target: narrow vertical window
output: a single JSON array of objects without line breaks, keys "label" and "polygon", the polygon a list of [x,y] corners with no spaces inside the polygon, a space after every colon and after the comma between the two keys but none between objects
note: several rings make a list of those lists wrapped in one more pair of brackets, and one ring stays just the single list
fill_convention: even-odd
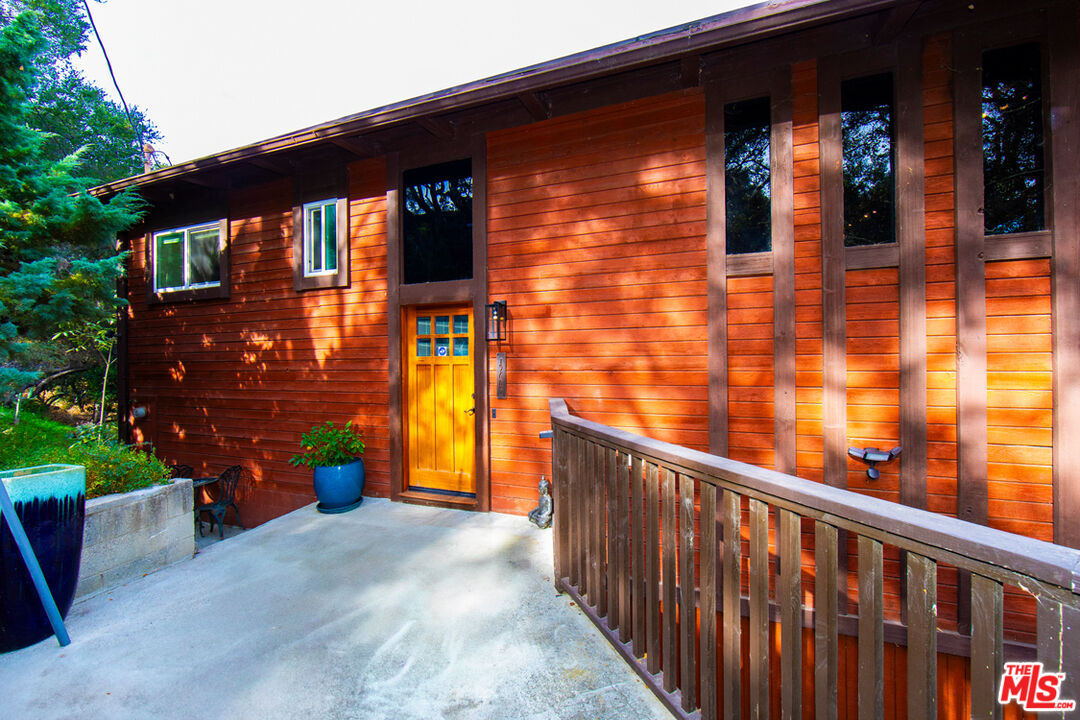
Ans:
[{"label": "narrow vertical window", "polygon": [[844,244],[849,247],[895,242],[895,199],[894,166],[895,136],[893,97],[893,80],[890,73],[843,81],[841,87],[841,118],[844,190]]},{"label": "narrow vertical window", "polygon": [[769,251],[771,246],[770,102],[768,97],[725,104],[724,111],[726,250],[727,254],[738,254]]},{"label": "narrow vertical window", "polygon": [[337,226],[336,199],[306,203],[303,207],[304,217],[304,272],[305,276],[337,273]]},{"label": "narrow vertical window", "polygon": [[1041,79],[1041,53],[1038,43],[1028,44],[985,52],[982,57],[982,124],[984,167],[984,225],[986,235],[1037,231],[1045,229],[1044,188],[1044,148]]},{"label": "narrow vertical window", "polygon": [[404,265],[403,282],[407,284],[469,279],[473,276],[472,253],[472,207],[473,193],[471,160],[466,159],[407,171],[403,174],[403,243]]}]

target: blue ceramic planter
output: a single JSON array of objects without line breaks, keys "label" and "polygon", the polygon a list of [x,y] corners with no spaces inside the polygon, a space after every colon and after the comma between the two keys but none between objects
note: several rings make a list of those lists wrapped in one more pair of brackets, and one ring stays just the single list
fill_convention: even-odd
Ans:
[{"label": "blue ceramic planter", "polygon": [[[4,483],[53,595],[61,616],[66,616],[75,595],[82,551],[85,505],[85,469],[81,466],[59,464],[0,471],[0,482]],[[52,635],[53,630],[5,519],[0,515],[0,653],[32,645]]]},{"label": "blue ceramic planter", "polygon": [[314,486],[319,502],[316,509],[324,513],[341,513],[354,509],[361,504],[365,475],[364,465],[360,458],[346,465],[314,467]]}]

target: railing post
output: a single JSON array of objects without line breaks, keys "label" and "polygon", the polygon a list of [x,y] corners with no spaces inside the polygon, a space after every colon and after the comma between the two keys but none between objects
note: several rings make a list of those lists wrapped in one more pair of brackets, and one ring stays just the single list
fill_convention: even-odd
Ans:
[{"label": "railing post", "polygon": [[552,441],[553,465],[553,534],[555,583],[558,588],[562,579],[567,576],[568,568],[567,554],[568,548],[567,532],[568,528],[569,499],[567,491],[568,475],[566,456],[566,433],[560,429],[556,429]]}]

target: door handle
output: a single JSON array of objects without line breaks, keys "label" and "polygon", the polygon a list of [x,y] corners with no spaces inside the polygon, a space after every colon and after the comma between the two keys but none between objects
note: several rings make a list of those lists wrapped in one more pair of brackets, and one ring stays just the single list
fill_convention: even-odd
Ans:
[{"label": "door handle", "polygon": [[467,414],[471,416],[475,414],[476,407],[472,407],[467,410],[463,411]]}]

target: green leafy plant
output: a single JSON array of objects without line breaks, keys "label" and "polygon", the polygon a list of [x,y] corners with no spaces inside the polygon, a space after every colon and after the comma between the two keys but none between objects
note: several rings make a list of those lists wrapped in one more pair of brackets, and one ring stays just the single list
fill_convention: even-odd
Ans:
[{"label": "green leafy plant", "polygon": [[294,455],[289,461],[293,466],[319,467],[341,465],[349,463],[362,455],[365,449],[365,444],[361,437],[360,430],[349,421],[342,427],[335,427],[333,422],[329,421],[322,425],[314,425],[311,431],[302,435],[301,442],[304,452]]},{"label": "green leafy plant", "polygon": [[58,463],[82,465],[86,468],[87,499],[115,493],[120,493],[166,483],[170,474],[165,464],[153,455],[139,448],[122,444],[115,437],[115,427],[104,427],[91,423],[74,428],[40,416],[41,409],[33,406],[24,413],[23,420],[17,425],[10,425],[14,411],[0,407],[0,470]]}]

